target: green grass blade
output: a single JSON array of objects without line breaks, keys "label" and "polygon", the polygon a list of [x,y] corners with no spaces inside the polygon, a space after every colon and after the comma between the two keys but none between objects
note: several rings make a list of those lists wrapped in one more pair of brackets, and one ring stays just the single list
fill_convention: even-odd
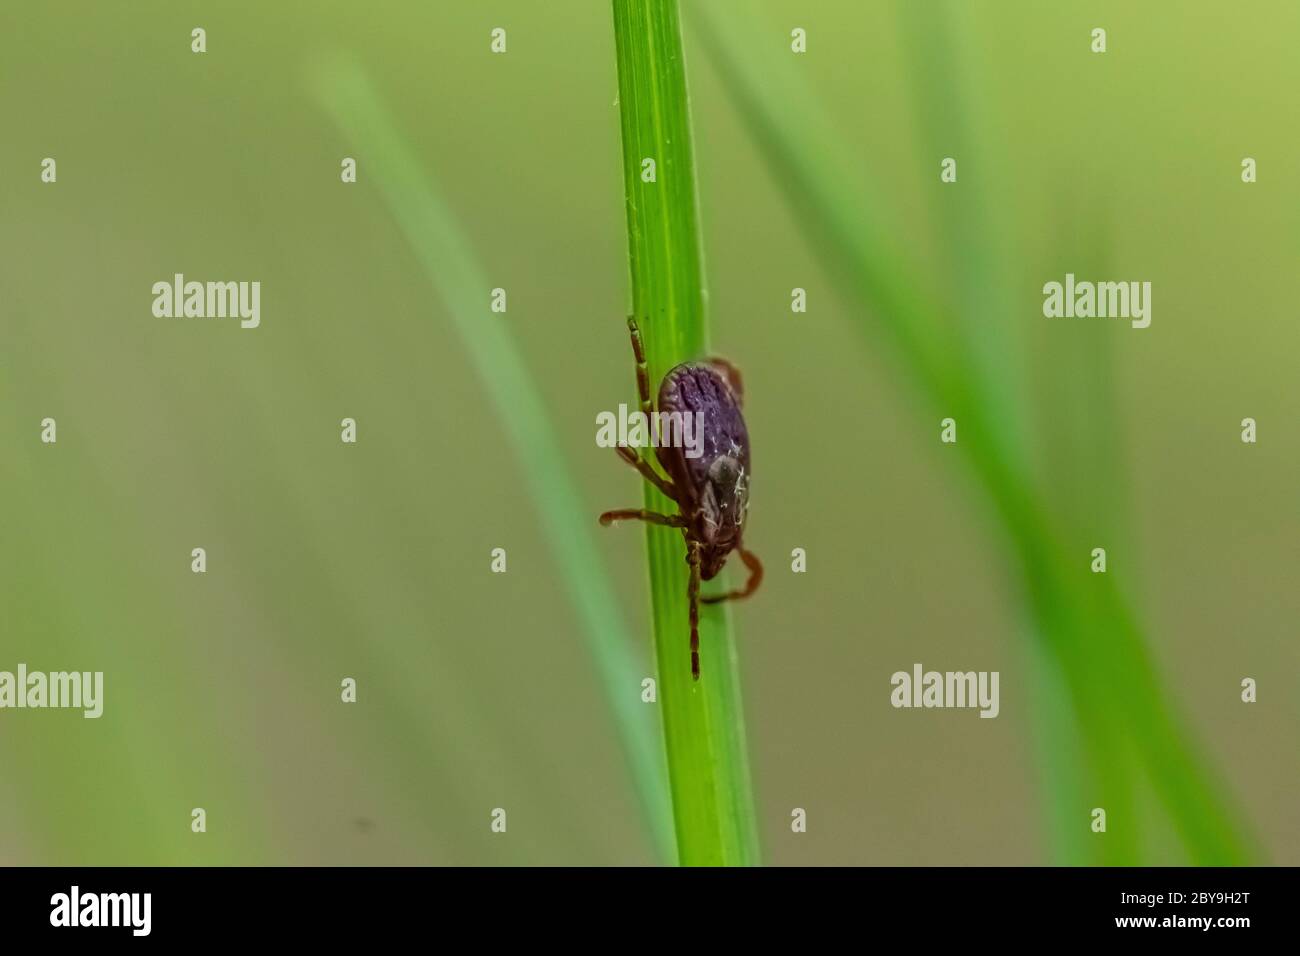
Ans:
[{"label": "green grass blade", "polygon": [[594,542],[595,517],[585,505],[563,459],[539,391],[518,349],[502,324],[484,315],[487,290],[492,288],[461,229],[360,68],[342,60],[312,77],[318,102],[352,143],[365,151],[369,171],[391,213],[443,301],[516,454],[569,597],[578,611],[659,857],[669,861],[675,856],[667,783],[652,710],[640,701],[641,674],[620,607]]},{"label": "green grass blade", "polygon": [[[933,413],[954,416],[963,430],[959,446],[986,495],[1023,580],[1037,635],[1068,690],[1098,791],[1078,795],[1080,819],[1095,805],[1129,806],[1139,766],[1147,774],[1194,863],[1234,864],[1248,860],[1253,852],[1225,795],[1165,696],[1136,618],[1112,575],[1087,575],[1085,563],[1063,545],[1062,516],[1052,511],[1027,471],[1007,449],[996,414],[997,398],[986,393],[968,352],[952,342],[950,317],[895,242],[889,225],[797,69],[757,60],[751,51],[762,48],[758,29],[749,17],[728,17],[714,4],[693,4],[711,60],[765,158],[797,204],[802,222],[837,282],[863,305],[869,318],[861,326],[874,346],[879,339],[892,348],[899,367]],[[1098,848],[1102,862],[1128,862],[1127,839],[1118,848]]]},{"label": "green grass blade", "polygon": [[[628,228],[632,308],[641,324],[652,382],[657,383],[673,365],[703,356],[708,345],[703,271],[690,117],[677,0],[613,0]],[[689,668],[686,565],[681,534],[673,529],[648,526],[646,533],[659,687],[680,862],[687,865],[751,865],[760,861],[735,648],[725,606],[701,607],[701,680],[693,682]],[[671,512],[675,506],[647,484],[644,495],[647,509]],[[655,162],[655,182],[643,180],[643,160]]]}]

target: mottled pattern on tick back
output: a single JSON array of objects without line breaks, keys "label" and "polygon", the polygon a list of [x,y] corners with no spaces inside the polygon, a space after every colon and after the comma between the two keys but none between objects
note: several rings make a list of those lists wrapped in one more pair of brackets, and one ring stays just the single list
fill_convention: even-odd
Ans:
[{"label": "mottled pattern on tick back", "polygon": [[657,412],[695,413],[702,432],[702,454],[697,458],[688,458],[683,448],[659,447],[658,458],[686,500],[679,502],[684,514],[695,514],[694,530],[704,544],[702,578],[708,581],[719,572],[729,552],[739,544],[743,530],[751,479],[749,439],[741,408],[738,373],[728,363],[716,362],[678,364],[665,377],[659,391]]}]

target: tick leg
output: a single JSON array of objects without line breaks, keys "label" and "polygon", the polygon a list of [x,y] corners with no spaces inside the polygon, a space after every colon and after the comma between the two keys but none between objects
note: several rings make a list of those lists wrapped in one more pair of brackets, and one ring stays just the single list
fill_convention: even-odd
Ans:
[{"label": "tick leg", "polygon": [[743,599],[754,593],[762,582],[763,576],[763,567],[757,556],[740,546],[739,553],[741,558],[750,571],[749,577],[744,587],[719,595],[706,596],[701,599],[704,604],[713,604],[735,599]]},{"label": "tick leg", "polygon": [[701,575],[700,545],[692,543],[688,550],[687,560],[690,566],[690,576],[688,592],[690,631],[691,669],[693,680],[698,681],[700,676],[698,618],[698,603]]},{"label": "tick leg", "polygon": [[628,315],[628,324],[637,370],[637,381],[641,410],[647,417],[648,422],[652,412],[652,402],[647,362],[639,329],[634,316]]},{"label": "tick leg", "polygon": [[[641,411],[646,417],[647,424],[653,420],[653,405],[646,357],[638,325],[634,316],[628,315],[628,326],[636,364],[638,393]],[[633,449],[619,446],[618,451],[621,456],[664,494],[675,501],[677,500],[675,488],[672,483],[655,472],[652,465]]]},{"label": "tick leg", "polygon": [[654,485],[665,495],[675,501],[677,500],[676,489],[672,483],[658,474],[646,459],[642,458],[636,450],[627,446],[616,446],[616,450],[621,458],[638,470],[643,477]]},{"label": "tick leg", "polygon": [[605,512],[600,515],[599,521],[602,526],[608,526],[617,521],[640,520],[655,524],[681,528],[686,526],[685,519],[678,515],[666,515],[642,509],[619,509]]}]

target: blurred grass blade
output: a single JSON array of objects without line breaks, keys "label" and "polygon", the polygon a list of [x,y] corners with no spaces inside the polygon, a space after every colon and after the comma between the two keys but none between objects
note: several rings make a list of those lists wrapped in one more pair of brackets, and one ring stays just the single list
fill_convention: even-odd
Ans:
[{"label": "blurred grass blade", "polygon": [[[1224,796],[1165,697],[1136,620],[1112,575],[1088,575],[1085,564],[1062,544],[1061,516],[1048,510],[1029,473],[1006,447],[996,397],[986,393],[963,338],[953,338],[951,317],[930,290],[925,274],[906,260],[890,227],[798,70],[769,57],[760,62],[752,51],[764,49],[760,30],[749,16],[727,17],[720,6],[698,2],[691,7],[717,71],[763,155],[798,210],[798,217],[836,280],[863,305],[873,322],[861,323],[874,346],[878,332],[893,349],[898,365],[925,400],[930,413],[957,418],[963,430],[959,449],[971,465],[1014,554],[1040,638],[1068,688],[1077,724],[1100,790],[1075,795],[1079,814],[1108,801],[1122,810],[1107,822],[1134,826],[1129,808],[1136,768],[1144,768],[1195,864],[1236,864],[1252,855]],[[1106,862],[1126,862],[1137,833],[1117,842],[1123,859],[1108,857],[1117,848],[1098,849]]]},{"label": "blurred grass blade", "polygon": [[908,74],[922,138],[922,154],[934,158],[930,173],[937,181],[940,157],[960,158],[960,168],[968,178],[978,178],[983,188],[932,189],[928,195],[937,215],[938,234],[944,238],[945,270],[952,278],[950,298],[956,305],[953,333],[960,341],[980,397],[1001,426],[994,435],[1004,456],[1022,466],[1027,458],[1025,407],[1017,395],[1024,363],[1019,353],[1011,286],[1022,258],[1013,252],[1011,237],[997,205],[997,181],[1009,164],[997,162],[979,132],[990,125],[969,122],[973,105],[988,108],[979,98],[982,79],[957,37],[977,27],[978,13],[964,3],[933,2],[903,5],[899,11],[907,49],[911,51],[913,68]]},{"label": "blurred grass blade", "polygon": [[[675,364],[704,356],[708,344],[692,138],[677,0],[613,0],[628,227],[632,309],[641,324],[653,388]],[[689,663],[688,577],[681,534],[678,530],[647,525],[646,532],[659,686],[680,862],[687,865],[751,865],[759,861],[756,821],[749,772],[737,660],[725,605],[700,607],[701,680],[692,680]],[[644,481],[646,508],[671,513],[676,507]],[[643,181],[643,161],[655,161],[654,182]]]},{"label": "blurred grass blade", "polygon": [[[1053,426],[1038,441],[1069,461],[1064,478],[1049,484],[1059,505],[1061,488],[1070,488],[1076,510],[1120,489],[1118,457],[1102,453],[1088,457],[1095,467],[1082,469],[1072,457],[1097,449],[1098,436],[1114,436],[1120,427],[1106,388],[1088,398],[1088,416],[1064,421],[1041,391],[1045,381],[1035,380],[1037,402],[1025,402],[1026,337],[1019,325],[1014,289],[1034,287],[995,198],[1015,187],[1018,170],[1010,157],[996,155],[986,132],[1003,128],[982,95],[985,78],[971,50],[957,38],[974,32],[976,15],[965,3],[936,0],[932,3],[904,5],[899,16],[912,67],[907,74],[920,131],[922,156],[958,158],[967,180],[978,178],[979,187],[931,188],[926,196],[935,213],[942,260],[940,273],[951,277],[947,302],[956,319],[952,332],[966,356],[985,417],[999,425],[988,437],[1000,442],[996,452],[1021,474],[1030,466],[1026,411],[1053,407]],[[1097,748],[1098,734],[1081,736],[1059,660],[1030,644],[1028,677],[1041,685],[1028,688],[1037,709],[1033,732],[1039,749],[1053,859],[1059,862],[1083,863],[1093,851],[1107,864],[1136,863],[1140,851],[1137,827],[1113,826],[1105,842],[1089,844],[1072,808],[1078,795],[1092,792],[1117,820],[1131,819],[1134,769],[1130,747]],[[1094,358],[1112,338],[1088,335],[1089,349],[1076,352],[1046,382],[1074,375],[1095,383],[1111,379],[1086,375],[1097,370],[1079,358]],[[1089,508],[1090,528],[1114,550],[1121,547],[1113,510]],[[1026,640],[1039,641],[1042,622],[1025,606]],[[1089,233],[1089,262],[1100,258],[1105,233]],[[1106,270],[1080,269],[1079,249],[1066,256],[1082,274],[1106,275]],[[1103,529],[1094,521],[1099,514],[1110,518]],[[1046,349],[1049,366],[1055,353]]]},{"label": "blurred grass blade", "polygon": [[499,319],[485,314],[486,295],[491,286],[457,222],[406,143],[361,68],[342,59],[312,76],[316,99],[352,144],[364,151],[370,172],[391,213],[444,303],[515,452],[567,592],[578,613],[627,757],[659,858],[675,858],[667,783],[652,710],[640,702],[641,671],[631,651],[631,638],[593,538],[594,514],[585,506],[564,461],[540,393],[516,346]]}]

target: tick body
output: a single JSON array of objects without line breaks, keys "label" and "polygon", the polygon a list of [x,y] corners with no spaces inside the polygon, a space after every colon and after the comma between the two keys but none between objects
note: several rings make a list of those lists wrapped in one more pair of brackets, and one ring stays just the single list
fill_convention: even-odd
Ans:
[{"label": "tick body", "polygon": [[[633,448],[618,446],[617,453],[678,506],[678,514],[666,515],[639,509],[608,511],[600,516],[602,526],[621,520],[641,520],[678,528],[683,532],[690,574],[687,597],[690,626],[691,673],[697,681],[700,675],[698,623],[698,605],[748,597],[758,588],[764,574],[760,560],[743,546],[751,480],[749,439],[742,412],[743,386],[739,370],[721,358],[685,363],[670,369],[660,386],[656,403],[652,401],[644,351],[635,318],[628,319],[636,365],[641,412],[649,418],[674,413],[696,416],[698,457],[690,457],[683,446],[659,444],[655,453],[666,478]],[[736,551],[750,572],[745,587],[718,595],[700,596],[700,582],[715,578],[732,552]]]}]

